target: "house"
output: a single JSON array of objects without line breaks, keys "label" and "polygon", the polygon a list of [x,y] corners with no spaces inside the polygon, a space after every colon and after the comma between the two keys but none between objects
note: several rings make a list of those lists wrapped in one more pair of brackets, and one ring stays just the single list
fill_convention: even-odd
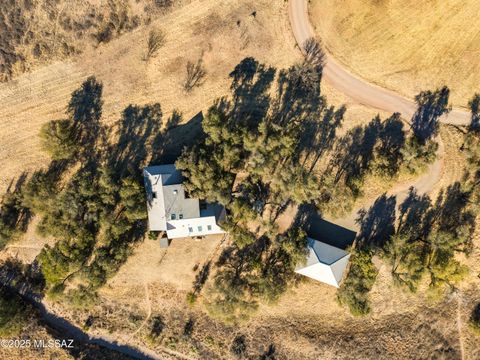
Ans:
[{"label": "house", "polygon": [[218,224],[218,223],[225,218],[225,210],[222,205],[206,203],[194,198],[191,198],[182,185],[183,178],[181,172],[176,169],[174,164],[151,166],[145,168],[143,172],[147,198],[149,231],[162,231],[166,232],[168,239],[188,237],[200,237],[208,235],[225,233]]},{"label": "house", "polygon": [[336,287],[339,287],[342,278],[348,264],[350,255],[347,251],[314,239],[307,237],[308,249],[308,253],[305,262],[296,267],[295,272],[300,274]]}]

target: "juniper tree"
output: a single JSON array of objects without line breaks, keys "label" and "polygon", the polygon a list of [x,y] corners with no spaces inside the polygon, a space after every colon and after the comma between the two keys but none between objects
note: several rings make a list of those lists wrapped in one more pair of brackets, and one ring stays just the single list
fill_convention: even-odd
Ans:
[{"label": "juniper tree", "polygon": [[54,160],[59,160],[70,159],[79,151],[79,146],[76,141],[73,127],[73,123],[69,118],[64,120],[59,120],[51,121],[43,125],[40,131],[40,136],[42,147],[51,157]]}]

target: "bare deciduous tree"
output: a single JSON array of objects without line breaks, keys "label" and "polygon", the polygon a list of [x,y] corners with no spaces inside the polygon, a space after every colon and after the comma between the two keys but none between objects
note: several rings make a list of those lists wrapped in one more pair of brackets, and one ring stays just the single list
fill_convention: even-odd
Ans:
[{"label": "bare deciduous tree", "polygon": [[196,87],[201,85],[206,75],[206,72],[203,65],[203,59],[204,58],[200,57],[195,64],[194,62],[188,61],[186,67],[186,77],[183,86],[184,89],[187,93],[191,91]]},{"label": "bare deciduous tree", "polygon": [[145,54],[143,59],[144,61],[148,61],[152,58],[156,56],[159,50],[165,43],[165,36],[164,32],[159,29],[152,29],[149,33],[147,44],[147,50]]},{"label": "bare deciduous tree", "polygon": [[317,67],[323,68],[326,60],[326,57],[321,41],[312,37],[311,37],[305,41],[303,48],[305,56],[305,64],[311,65]]}]

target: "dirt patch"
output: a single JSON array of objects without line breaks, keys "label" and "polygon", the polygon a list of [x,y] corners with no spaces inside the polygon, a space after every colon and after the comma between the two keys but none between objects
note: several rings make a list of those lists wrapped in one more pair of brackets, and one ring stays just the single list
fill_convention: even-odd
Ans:
[{"label": "dirt patch", "polygon": [[150,240],[146,240],[136,248],[125,264],[118,273],[112,279],[107,286],[114,288],[118,286],[130,286],[140,285],[144,283],[148,284],[161,283],[168,284],[175,287],[180,291],[190,291],[197,271],[215,250],[223,237],[221,234],[214,236],[209,236],[201,240],[195,240],[191,238],[179,239],[173,239],[169,247],[165,249],[161,248],[158,241]]}]

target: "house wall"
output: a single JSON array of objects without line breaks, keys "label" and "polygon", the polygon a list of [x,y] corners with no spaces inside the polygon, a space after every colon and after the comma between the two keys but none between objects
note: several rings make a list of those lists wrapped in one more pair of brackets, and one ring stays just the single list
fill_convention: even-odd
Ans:
[{"label": "house wall", "polygon": [[[176,220],[171,220],[167,221],[167,235],[169,239],[197,236],[202,236],[225,233],[221,228],[217,225],[215,216],[211,216],[207,217],[204,217],[188,219]],[[212,230],[208,230],[208,226],[210,226]],[[190,227],[193,231],[191,233],[189,230]],[[201,227],[201,230],[198,228]]]}]

